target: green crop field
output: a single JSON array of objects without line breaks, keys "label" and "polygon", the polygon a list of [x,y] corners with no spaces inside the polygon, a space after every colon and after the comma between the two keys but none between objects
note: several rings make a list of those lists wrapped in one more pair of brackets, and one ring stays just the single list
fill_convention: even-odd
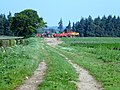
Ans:
[{"label": "green crop field", "polygon": [[67,43],[100,43],[98,44],[103,43],[120,43],[120,38],[114,37],[80,37],[76,38],[63,38],[61,39]]},{"label": "green crop field", "polygon": [[81,66],[87,69],[90,73],[91,74],[101,83],[105,90],[120,90],[120,38],[63,38],[61,39],[65,42],[58,47],[61,52],[65,55],[69,57],[75,63],[76,63]]}]

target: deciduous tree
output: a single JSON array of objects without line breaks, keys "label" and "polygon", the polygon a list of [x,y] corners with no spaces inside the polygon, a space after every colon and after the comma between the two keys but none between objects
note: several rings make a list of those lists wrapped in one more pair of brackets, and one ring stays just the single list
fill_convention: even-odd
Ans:
[{"label": "deciduous tree", "polygon": [[37,11],[31,9],[27,9],[19,13],[15,13],[14,17],[12,19],[11,30],[13,30],[14,34],[14,35],[19,36],[25,36],[26,37],[32,35],[34,33],[36,33],[36,29],[40,27],[44,27],[46,24],[43,20],[43,19],[38,16]]}]

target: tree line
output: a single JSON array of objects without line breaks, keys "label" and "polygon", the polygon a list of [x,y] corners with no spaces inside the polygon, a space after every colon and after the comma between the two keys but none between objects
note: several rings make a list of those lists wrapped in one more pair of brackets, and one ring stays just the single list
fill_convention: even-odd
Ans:
[{"label": "tree line", "polygon": [[10,35],[15,36],[22,36],[27,37],[32,35],[38,31],[35,29],[39,28],[43,28],[46,27],[46,22],[44,22],[43,18],[38,16],[37,11],[31,9],[27,9],[25,10],[24,10],[18,13],[15,13],[13,17],[10,12],[9,15],[6,16],[5,14],[1,14],[0,17],[0,35],[3,35],[12,36]]},{"label": "tree line", "polygon": [[93,19],[90,15],[88,18],[81,18],[81,20],[75,23],[73,23],[72,30],[73,31],[79,32],[81,37],[120,37],[120,19],[119,15],[118,17],[109,15],[108,17],[104,16],[101,18],[98,16],[98,17]]},{"label": "tree line", "polygon": [[9,11],[9,15],[6,16],[5,14],[0,14],[0,35],[12,35],[12,31],[10,29],[10,25],[11,17],[11,13]]}]

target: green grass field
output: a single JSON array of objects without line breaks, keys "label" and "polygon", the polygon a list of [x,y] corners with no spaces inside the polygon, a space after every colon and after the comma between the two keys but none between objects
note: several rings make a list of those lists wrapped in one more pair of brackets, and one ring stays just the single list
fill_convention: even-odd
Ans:
[{"label": "green grass field", "polygon": [[48,69],[47,70],[45,76],[45,78],[41,85],[38,88],[38,90],[74,90],[76,89],[76,85],[71,81],[76,81],[78,76],[77,75],[74,68],[61,56],[55,52],[54,53],[54,49],[49,46],[46,45],[46,43],[44,43],[42,38],[31,38],[27,39],[27,45],[16,45],[12,47],[2,48],[0,50],[0,90],[12,90],[22,84],[23,82],[26,78],[27,75],[27,77],[31,76],[34,71],[37,67],[38,65],[41,61],[45,61],[47,64]]},{"label": "green grass field", "polygon": [[64,54],[67,57],[74,63],[76,63],[84,68],[88,70],[93,77],[100,82],[104,89],[105,90],[120,90],[120,39],[118,38],[61,38],[61,40],[65,41],[60,45],[59,45],[55,48],[53,48],[49,46],[44,42],[43,38],[31,38],[27,39],[27,45],[17,45],[10,47],[4,48],[0,48],[0,90],[12,90],[22,84],[22,83],[26,78],[26,76],[30,77],[41,61],[45,61],[47,65],[47,69],[43,82],[39,85],[38,90],[77,90],[77,88],[74,82],[77,82],[78,78],[78,76],[75,70],[66,60],[66,59],[59,54],[60,53]]},{"label": "green grass field", "polygon": [[19,85],[23,83],[23,80],[30,76],[37,67],[40,61],[41,62],[42,60],[39,55],[40,51],[38,50],[40,50],[40,46],[39,43],[41,42],[38,42],[37,38],[31,38],[26,41],[30,44],[24,46],[22,45],[17,45],[10,47],[4,48],[0,48],[0,90],[14,90],[14,88],[15,88]]}]

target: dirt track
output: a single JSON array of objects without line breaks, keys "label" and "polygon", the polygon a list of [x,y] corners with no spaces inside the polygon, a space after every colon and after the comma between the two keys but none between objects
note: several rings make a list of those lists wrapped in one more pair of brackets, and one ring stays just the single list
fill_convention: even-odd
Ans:
[{"label": "dirt track", "polygon": [[14,90],[37,90],[38,85],[43,81],[43,79],[44,73],[47,67],[46,68],[46,63],[45,62],[41,62],[39,65],[39,66],[34,73],[32,77],[28,78],[27,76],[26,79],[28,80],[25,80],[24,84],[19,87],[16,89]]},{"label": "dirt track", "polygon": [[[56,52],[67,60],[65,61],[67,61],[75,68],[77,75],[78,73],[79,79],[78,77],[78,82],[73,82],[76,83],[76,84],[78,88],[78,90],[102,90],[102,89],[100,85],[89,73],[89,72],[78,65],[76,64],[71,62],[71,60],[70,60],[64,55],[58,52]],[[43,81],[43,77],[45,73],[47,66],[46,68],[46,64],[45,62],[41,62],[39,65],[39,66],[35,72],[34,72],[33,76],[29,77],[31,78],[25,77],[28,79],[26,80],[25,81],[23,85],[22,85],[16,89],[14,90],[37,90],[38,85]],[[45,38],[44,41],[49,45],[55,48],[55,46],[63,42],[55,38]]]},{"label": "dirt track", "polygon": [[[76,82],[76,84],[78,88],[78,90],[102,90],[101,86],[89,73],[89,72],[78,65],[71,62],[71,60],[70,60],[64,55],[60,53],[59,54],[63,57],[75,68],[76,72],[77,73],[79,77],[78,80],[80,82]],[[59,44],[63,42],[61,41],[56,38],[45,38],[45,40],[47,43],[49,45],[53,47],[54,47]]]}]

